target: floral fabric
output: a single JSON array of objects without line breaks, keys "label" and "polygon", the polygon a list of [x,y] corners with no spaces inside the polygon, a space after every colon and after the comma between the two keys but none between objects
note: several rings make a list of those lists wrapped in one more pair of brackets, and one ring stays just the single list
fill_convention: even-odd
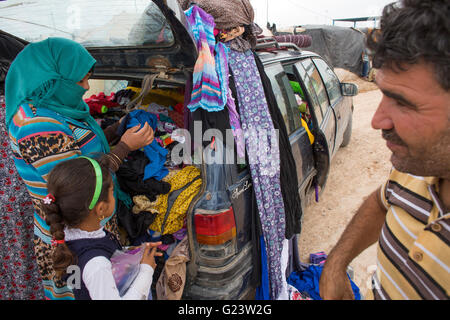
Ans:
[{"label": "floral fabric", "polygon": [[262,83],[252,51],[241,52],[230,49],[229,63],[236,83],[237,98],[239,102],[241,123],[244,134],[251,174],[267,252],[271,299],[277,299],[281,291],[283,283],[283,273],[281,269],[281,256],[285,231],[285,214],[280,182],[280,165],[278,137],[271,119]]},{"label": "floral fabric", "polygon": [[26,188],[22,180],[17,173],[14,163],[12,160],[13,155],[10,149],[8,136],[5,126],[5,107],[3,103],[3,97],[0,98],[0,210],[0,300],[27,300],[44,299],[44,293],[41,279],[37,267],[33,243],[33,204]]}]

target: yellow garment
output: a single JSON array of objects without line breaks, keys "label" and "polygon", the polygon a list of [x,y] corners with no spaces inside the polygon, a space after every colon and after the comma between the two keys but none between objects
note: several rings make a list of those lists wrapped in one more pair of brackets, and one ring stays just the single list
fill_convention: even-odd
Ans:
[{"label": "yellow garment", "polygon": [[[174,106],[179,103],[183,103],[184,99],[184,95],[176,89],[152,89],[142,101],[142,105],[148,105],[151,103],[156,103],[163,106]],[[129,86],[125,89],[130,89],[136,93],[133,99],[141,92],[141,88]]]},{"label": "yellow garment", "polygon": [[302,117],[301,120],[302,125],[305,129],[307,133],[311,144],[315,143],[314,142],[314,136],[309,129],[309,128],[306,122]]},{"label": "yellow garment", "polygon": [[[200,190],[203,181],[199,178],[193,182],[192,181],[200,176],[200,170],[193,166],[187,166],[166,181],[171,184],[171,191],[167,194],[158,196],[157,200],[153,207],[158,213],[154,221],[149,228],[154,231],[161,232],[162,228],[163,228],[162,234],[172,234],[179,230],[183,227],[186,214],[190,204]],[[186,187],[176,198],[173,203],[165,223],[164,222],[169,204],[169,198],[173,193]]]}]

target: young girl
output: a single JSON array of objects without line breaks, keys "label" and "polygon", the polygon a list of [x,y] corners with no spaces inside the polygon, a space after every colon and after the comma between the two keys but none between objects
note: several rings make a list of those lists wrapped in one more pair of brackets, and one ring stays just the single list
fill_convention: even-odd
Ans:
[{"label": "young girl", "polygon": [[112,266],[110,259],[114,252],[122,249],[120,244],[114,236],[101,227],[101,221],[111,216],[114,212],[115,204],[113,181],[108,169],[102,165],[102,160],[97,161],[86,157],[80,157],[75,159],[64,161],[55,166],[50,173],[48,179],[48,194],[43,201],[43,208],[46,214],[46,222],[49,226],[53,238],[52,243],[54,247],[53,258],[54,268],[58,276],[63,276],[70,265],[78,265],[81,272],[81,287],[73,289],[75,298],[81,300],[134,299],[147,299],[152,282],[153,273],[156,266],[154,256],[162,255],[156,252],[156,247],[162,243],[147,243],[140,266],[140,270],[135,280],[125,295],[120,297],[112,272]]}]

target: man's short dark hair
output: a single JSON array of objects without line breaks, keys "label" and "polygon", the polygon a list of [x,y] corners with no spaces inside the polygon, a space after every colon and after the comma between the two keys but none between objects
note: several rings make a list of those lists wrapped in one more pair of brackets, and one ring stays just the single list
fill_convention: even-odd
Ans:
[{"label": "man's short dark hair", "polygon": [[385,67],[404,70],[407,65],[412,65],[423,61],[432,64],[436,73],[436,79],[445,90],[450,90],[450,0],[404,0],[388,5],[384,8],[380,23],[380,29],[371,31],[366,44],[373,54],[373,67],[378,68]]}]

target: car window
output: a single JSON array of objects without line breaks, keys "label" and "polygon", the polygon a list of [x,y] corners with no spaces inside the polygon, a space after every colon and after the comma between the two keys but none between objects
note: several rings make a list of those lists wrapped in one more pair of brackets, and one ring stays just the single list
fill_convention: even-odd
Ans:
[{"label": "car window", "polygon": [[292,117],[292,121],[290,118],[290,129],[288,133],[290,133],[296,130],[301,127],[301,121],[300,121],[298,105],[293,89],[291,85],[289,77],[285,70],[282,71],[285,71],[277,75],[277,80],[280,85],[284,97],[287,102],[286,109],[287,107],[289,117]]},{"label": "car window", "polygon": [[172,31],[163,14],[154,2],[147,0],[138,0],[125,2],[121,0],[74,0],[70,1],[48,0],[31,1],[15,0],[0,2],[0,25],[2,30],[30,42],[35,42],[51,37],[61,37],[71,39],[78,42],[87,47],[136,46],[170,46],[174,40]]},{"label": "car window", "polygon": [[340,83],[339,80],[334,72],[323,59],[315,58],[313,60],[322,77],[324,83],[327,90],[331,105],[334,105],[341,97]]},{"label": "car window", "polygon": [[313,88],[317,96],[320,107],[324,116],[329,106],[328,96],[326,90],[326,89],[322,81],[322,79],[317,69],[313,63],[310,59],[306,59],[301,62],[305,69],[310,79]]},{"label": "car window", "polygon": [[288,133],[289,134],[295,130],[294,115],[292,109],[295,104],[291,104],[294,100],[290,100],[287,89],[290,89],[292,97],[294,99],[292,90],[289,86],[289,81],[285,72],[281,64],[277,63],[265,67],[265,71],[267,75],[270,80],[277,103],[283,117]]},{"label": "car window", "polygon": [[307,73],[302,63],[298,63],[295,65],[299,74],[305,85],[310,101],[311,106],[310,106],[313,111],[316,118],[319,126],[322,122],[323,118],[323,116],[318,97],[317,97],[315,89],[313,83]]},{"label": "car window", "polygon": [[309,108],[308,97],[305,93],[305,89],[304,87],[303,80],[298,78],[294,70],[294,65],[292,64],[283,66],[285,70],[287,77],[289,81],[288,85],[289,89],[287,91],[290,96],[293,94],[292,102],[293,108],[295,131],[302,127],[302,123],[301,119],[305,120],[309,125],[311,118],[311,116]]}]

